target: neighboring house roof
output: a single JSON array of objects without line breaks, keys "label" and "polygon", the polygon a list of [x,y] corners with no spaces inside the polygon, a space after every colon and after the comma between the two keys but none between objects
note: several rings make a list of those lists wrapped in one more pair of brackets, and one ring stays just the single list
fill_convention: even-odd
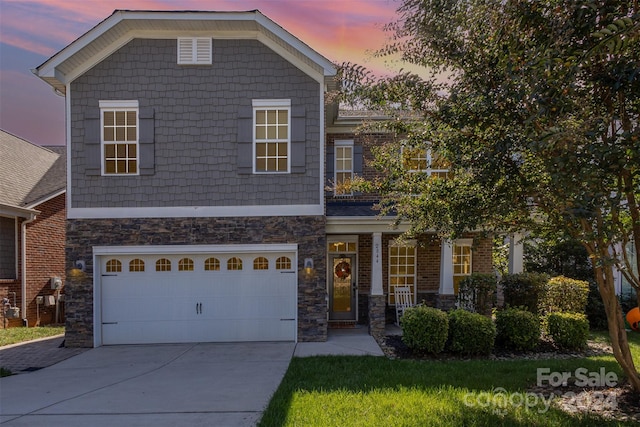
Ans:
[{"label": "neighboring house roof", "polygon": [[66,191],[66,152],[65,147],[43,147],[31,143],[7,132],[0,130],[0,158],[2,162],[0,169],[0,210],[5,211],[14,209],[18,212],[32,209],[39,204]]},{"label": "neighboring house roof", "polygon": [[242,12],[185,11],[147,11],[115,10],[113,14],[84,34],[32,71],[39,77],[62,93],[66,93],[66,85],[130,41],[135,38],[167,38],[208,36],[216,38],[257,39],[275,51],[308,74],[323,84],[325,77],[336,75],[336,68],[331,62],[257,10]]}]

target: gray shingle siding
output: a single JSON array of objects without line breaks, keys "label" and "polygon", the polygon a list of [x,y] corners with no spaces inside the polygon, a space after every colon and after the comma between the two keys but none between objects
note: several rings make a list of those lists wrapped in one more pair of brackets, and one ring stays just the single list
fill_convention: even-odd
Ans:
[{"label": "gray shingle siding", "polygon": [[[135,39],[72,82],[71,93],[72,208],[101,207],[241,206],[258,205],[320,204],[320,84],[257,40],[213,40],[213,66],[178,66],[176,40]],[[239,174],[237,164],[238,111],[251,106],[252,99],[291,99],[292,108],[304,108],[306,141],[304,156],[306,160],[304,168],[292,168],[293,173],[272,175]],[[152,175],[103,177],[90,173],[91,154],[84,144],[92,138],[86,134],[85,118],[95,117],[99,100],[138,100],[140,108],[152,108],[154,115],[155,160],[152,164]]]}]

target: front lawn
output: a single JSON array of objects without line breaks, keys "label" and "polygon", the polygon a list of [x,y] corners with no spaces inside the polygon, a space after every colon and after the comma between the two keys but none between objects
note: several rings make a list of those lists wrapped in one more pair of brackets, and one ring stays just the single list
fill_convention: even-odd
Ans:
[{"label": "front lawn", "polygon": [[63,334],[65,329],[64,326],[44,326],[40,327],[33,327],[29,328],[23,327],[17,327],[4,329],[0,329],[0,347],[3,346],[32,340],[52,336]]},{"label": "front lawn", "polygon": [[[577,368],[585,368],[589,373],[610,372],[622,378],[621,372],[613,357],[609,356],[556,360],[474,360],[464,361],[392,360],[380,357],[330,357],[294,358],[280,386],[274,395],[259,426],[499,426],[592,426],[637,425],[637,422],[618,423],[600,418],[569,414],[549,405],[550,394],[534,393],[528,390],[537,382],[537,368],[548,368],[551,373],[569,372],[573,378]],[[640,367],[640,333],[631,333],[630,339],[636,365]],[[583,402],[576,400],[576,404],[594,405],[608,402],[605,387],[600,401]],[[553,389],[554,396],[571,393],[570,389],[561,386]]]}]

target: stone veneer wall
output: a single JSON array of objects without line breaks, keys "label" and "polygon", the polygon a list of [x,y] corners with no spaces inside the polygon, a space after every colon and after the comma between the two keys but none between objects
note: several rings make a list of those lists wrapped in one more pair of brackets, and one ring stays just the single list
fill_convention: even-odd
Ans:
[{"label": "stone veneer wall", "polygon": [[85,274],[77,276],[68,275],[65,288],[66,308],[66,345],[70,347],[93,347],[93,246],[172,245],[218,244],[261,244],[298,243],[298,270],[301,270],[305,258],[313,258],[317,274],[311,279],[306,279],[299,275],[298,290],[298,340],[303,341],[327,341],[327,315],[325,278],[326,274],[325,252],[326,244],[324,216],[306,217],[251,217],[229,218],[148,218],[126,219],[68,219],[67,224],[67,236],[66,255],[67,271],[73,268],[75,260],[84,260],[86,264]]}]

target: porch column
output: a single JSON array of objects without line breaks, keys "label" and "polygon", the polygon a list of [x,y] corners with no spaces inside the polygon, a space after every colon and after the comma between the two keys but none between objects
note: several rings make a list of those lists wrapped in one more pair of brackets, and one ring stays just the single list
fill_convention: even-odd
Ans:
[{"label": "porch column", "polygon": [[521,233],[514,233],[509,236],[509,245],[508,268],[508,274],[515,274],[524,272],[523,265],[523,241],[524,235]]},{"label": "porch column", "polygon": [[385,333],[385,318],[386,300],[383,289],[382,272],[382,232],[374,232],[372,236],[371,280],[371,291],[369,297],[369,334],[375,337],[382,337]]},{"label": "porch column", "polygon": [[455,298],[453,280],[453,242],[442,238],[441,245],[440,276],[440,282],[438,300],[438,307],[444,309],[448,309],[453,307],[455,303]]}]

